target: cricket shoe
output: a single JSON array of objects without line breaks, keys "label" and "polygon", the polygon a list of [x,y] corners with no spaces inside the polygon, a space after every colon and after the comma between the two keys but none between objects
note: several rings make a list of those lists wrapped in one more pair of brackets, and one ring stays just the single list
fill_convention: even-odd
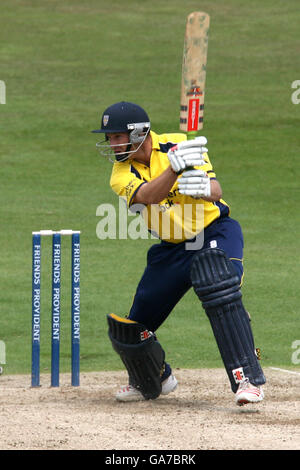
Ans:
[{"label": "cricket shoe", "polygon": [[[117,401],[125,402],[144,401],[145,399],[141,392],[131,385],[122,386],[117,393],[116,396]],[[166,395],[174,391],[177,387],[178,383],[176,378],[172,374],[162,382],[162,389],[161,394]]]},{"label": "cricket shoe", "polygon": [[257,403],[263,400],[264,396],[264,393],[261,387],[257,387],[253,385],[250,383],[248,378],[247,378],[241,382],[237,391],[235,395],[236,404],[240,406],[242,406],[249,403]]}]

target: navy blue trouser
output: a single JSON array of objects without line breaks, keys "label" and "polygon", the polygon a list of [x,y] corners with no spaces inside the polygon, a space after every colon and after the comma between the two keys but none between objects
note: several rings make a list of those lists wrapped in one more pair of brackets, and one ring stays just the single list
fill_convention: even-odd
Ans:
[{"label": "navy blue trouser", "polygon": [[[132,306],[130,310],[128,318],[143,324],[151,331],[155,332],[165,320],[179,301],[192,286],[190,275],[190,269],[195,250],[187,250],[185,242],[175,244],[162,241],[161,243],[153,245],[148,251],[147,260],[147,266],[138,285]],[[243,236],[241,228],[238,222],[229,217],[224,217],[217,220],[204,230],[204,241],[202,249],[213,247],[222,249],[232,261],[241,281],[243,274]]]}]

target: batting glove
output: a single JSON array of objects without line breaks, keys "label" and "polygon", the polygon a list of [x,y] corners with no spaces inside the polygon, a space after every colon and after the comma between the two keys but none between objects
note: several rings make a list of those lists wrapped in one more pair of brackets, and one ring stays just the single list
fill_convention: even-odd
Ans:
[{"label": "batting glove", "polygon": [[171,166],[174,172],[180,175],[185,169],[194,167],[195,166],[202,166],[206,164],[203,154],[208,151],[206,147],[207,139],[202,136],[196,138],[192,140],[186,141],[181,142],[169,150],[167,155]]},{"label": "batting glove", "polygon": [[207,197],[211,197],[211,190],[210,179],[206,172],[199,170],[191,170],[187,171],[184,171],[178,181],[179,194],[188,195],[196,198]]}]

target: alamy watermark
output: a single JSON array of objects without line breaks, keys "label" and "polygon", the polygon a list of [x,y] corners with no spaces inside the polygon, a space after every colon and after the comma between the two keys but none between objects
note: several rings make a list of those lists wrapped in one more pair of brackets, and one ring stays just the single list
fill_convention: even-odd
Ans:
[{"label": "alamy watermark", "polygon": [[291,100],[293,104],[299,104],[300,102],[300,80],[296,80],[292,82],[291,87],[292,88],[297,90],[293,92],[291,96]]},{"label": "alamy watermark", "polygon": [[190,250],[199,250],[203,247],[204,209],[203,204],[189,204],[181,205],[169,201],[165,204],[154,204],[147,206],[140,204],[133,204],[129,210],[124,202],[123,198],[119,197],[118,214],[114,205],[107,203],[100,204],[96,210],[96,216],[101,218],[97,224],[96,231],[97,237],[102,240],[109,239],[155,239],[159,238],[176,243],[186,240],[185,249]]},{"label": "alamy watermark", "polygon": [[291,359],[292,364],[296,365],[300,364],[300,340],[294,340],[291,346],[291,348],[295,350],[292,354]]},{"label": "alamy watermark", "polygon": [[0,104],[6,104],[6,85],[4,81],[0,80]]},{"label": "alamy watermark", "polygon": [[6,364],[6,349],[5,342],[1,340],[0,341],[0,364]]}]

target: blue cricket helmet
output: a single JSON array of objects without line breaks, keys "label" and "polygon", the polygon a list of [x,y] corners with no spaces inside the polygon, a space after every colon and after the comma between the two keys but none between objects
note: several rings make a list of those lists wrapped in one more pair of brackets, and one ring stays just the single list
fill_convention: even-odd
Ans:
[{"label": "blue cricket helmet", "polygon": [[[101,128],[91,132],[105,134],[105,140],[108,141],[107,134],[110,133],[117,133],[124,132],[128,133],[128,140],[126,152],[115,154],[115,159],[120,162],[126,160],[134,153],[138,150],[145,140],[150,131],[150,120],[145,110],[138,105],[130,102],[121,101],[110,106],[103,112],[101,123]],[[114,146],[115,150],[120,145],[108,145],[103,142],[98,142],[96,145],[101,155],[110,157]],[[132,144],[139,144],[138,148],[132,146]]]},{"label": "blue cricket helmet", "polygon": [[103,113],[101,123],[101,128],[96,130],[91,131],[94,133],[107,133],[126,132],[130,132],[134,129],[133,124],[141,123],[145,124],[145,127],[150,128],[150,120],[147,114],[143,108],[136,104],[129,102],[122,101],[114,104],[108,107]]}]

